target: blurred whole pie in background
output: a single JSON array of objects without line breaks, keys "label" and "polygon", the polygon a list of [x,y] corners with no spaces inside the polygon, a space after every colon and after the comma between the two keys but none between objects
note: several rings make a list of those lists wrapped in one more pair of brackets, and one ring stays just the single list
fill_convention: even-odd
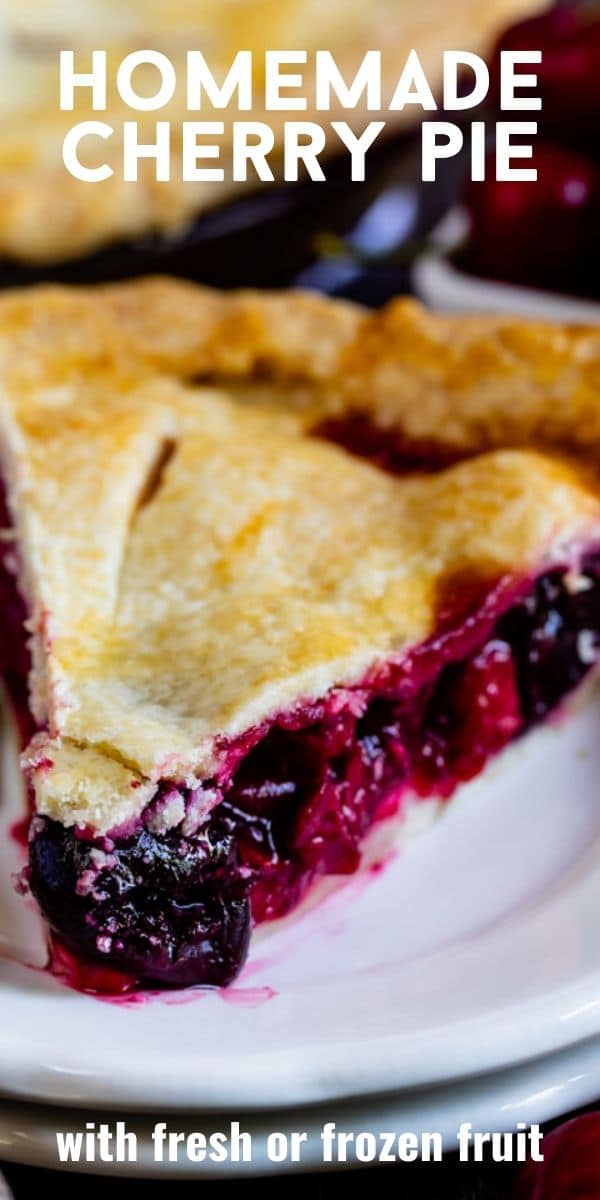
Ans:
[{"label": "blurred whole pie in background", "polygon": [[[512,21],[541,7],[535,0],[454,0],[423,0],[418,4],[388,0],[181,0],[163,6],[146,0],[61,0],[4,0],[0,17],[0,66],[3,85],[0,97],[0,283],[22,282],[24,277],[108,278],[157,268],[198,275],[189,261],[189,240],[185,246],[186,266],[172,259],[201,214],[223,205],[241,192],[256,193],[255,183],[183,183],[174,176],[170,183],[156,183],[153,160],[142,160],[138,184],[123,183],[120,170],[102,184],[81,183],[69,175],[61,160],[64,133],[79,120],[94,116],[116,126],[115,135],[103,145],[103,159],[116,167],[123,160],[119,125],[132,115],[109,87],[108,113],[92,113],[86,92],[77,98],[76,112],[60,113],[58,102],[58,49],[69,47],[84,53],[95,47],[109,50],[109,73],[130,49],[158,47],[183,67],[187,49],[201,48],[216,76],[227,68],[239,48],[253,49],[258,73],[263,53],[267,48],[308,50],[330,48],[342,72],[349,80],[369,47],[383,49],[385,84],[392,88],[411,48],[416,48],[432,86],[440,77],[443,50],[452,48],[486,53],[502,30]],[[157,117],[173,122],[173,162],[177,161],[178,124],[187,116],[183,87],[165,111],[135,114],[142,141],[145,127],[150,141]],[[384,113],[391,134],[415,122],[417,110],[412,106],[404,112]],[[207,262],[209,282],[264,282],[259,279],[228,278],[226,266],[220,280]],[[361,131],[367,114],[359,109],[342,114]],[[261,113],[259,104],[250,115],[256,120],[285,119],[286,114]],[[353,184],[351,205],[356,206],[365,188]],[[305,93],[310,96],[310,66],[304,74]],[[72,265],[87,260],[77,276]],[[309,108],[302,119],[319,119]],[[203,108],[202,119],[211,118],[210,108]],[[276,259],[280,249],[273,243],[272,252]]]}]

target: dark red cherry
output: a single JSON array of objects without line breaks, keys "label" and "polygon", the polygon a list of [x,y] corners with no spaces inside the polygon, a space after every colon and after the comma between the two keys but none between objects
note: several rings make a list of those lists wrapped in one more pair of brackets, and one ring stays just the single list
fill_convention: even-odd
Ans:
[{"label": "dark red cherry", "polygon": [[544,1161],[540,1163],[528,1161],[518,1174],[510,1200],[600,1200],[600,1112],[593,1112],[567,1122],[554,1129],[542,1142]]},{"label": "dark red cherry", "polygon": [[537,180],[533,182],[495,181],[494,156],[487,161],[487,181],[468,184],[465,199],[471,226],[467,260],[468,269],[479,275],[528,285],[586,292],[598,274],[598,234],[600,227],[600,170],[586,157],[550,144],[536,143],[531,163],[537,168]]},{"label": "dark red cherry", "polygon": [[511,26],[498,42],[491,61],[493,94],[499,99],[499,52],[505,50],[542,50],[542,62],[538,65],[517,67],[517,71],[538,74],[538,94],[542,100],[542,109],[538,116],[540,126],[547,134],[564,138],[570,146],[576,142],[586,145],[598,155],[598,115],[600,111],[600,9],[590,4],[560,4],[540,15]]}]

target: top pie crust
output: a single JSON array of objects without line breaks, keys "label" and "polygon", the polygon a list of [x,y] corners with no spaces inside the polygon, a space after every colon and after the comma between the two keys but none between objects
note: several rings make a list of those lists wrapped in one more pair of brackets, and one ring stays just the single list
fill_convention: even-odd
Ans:
[{"label": "top pie crust", "polygon": [[[0,298],[1,453],[18,546],[21,585],[32,617],[32,709],[42,729],[29,751],[39,810],[64,822],[109,829],[140,813],[161,776],[192,781],[219,773],[224,740],[286,709],[354,681],[434,633],[439,583],[465,572],[486,578],[529,575],[600,534],[600,501],[597,466],[600,443],[600,331],[520,323],[501,318],[448,318],[429,314],[411,301],[397,301],[380,314],[307,295],[218,294],[180,282],[158,279],[92,290],[43,288]],[[392,477],[310,432],[324,416],[358,411],[410,438],[449,443],[461,461],[437,473]]]},{"label": "top pie crust", "polygon": [[[368,48],[383,50],[384,94],[390,97],[407,54],[414,46],[433,87],[440,81],[443,50],[452,49],[486,52],[503,26],[543,5],[540,0],[457,0],[450,6],[443,0],[311,0],[177,0],[175,5],[139,0],[126,4],[111,0],[4,0],[0,17],[0,68],[2,75],[0,150],[0,254],[30,263],[44,263],[72,258],[94,251],[109,242],[156,232],[178,233],[201,211],[244,189],[240,183],[182,183],[175,168],[170,184],[155,182],[152,160],[142,160],[138,184],[122,182],[122,121],[133,116],[119,100],[113,83],[117,65],[128,51],[149,45],[169,53],[183,79],[186,49],[201,46],[215,74],[226,69],[238,48],[254,49],[258,71],[264,49],[307,49],[331,48],[342,74],[350,80]],[[85,54],[92,46],[109,50],[109,111],[94,113],[79,96],[75,112],[61,113],[58,102],[58,49],[69,46]],[[82,183],[71,177],[62,163],[62,144],[67,130],[80,120],[101,118],[117,130],[111,139],[102,143],[102,159],[115,169],[114,176],[99,184]],[[181,154],[180,122],[188,117],[183,86],[170,104],[158,113],[134,113],[142,140],[151,140],[157,117],[172,122],[172,162],[178,164]],[[345,119],[359,131],[379,114],[359,109],[318,114],[309,111],[294,115],[306,120]],[[291,114],[262,111],[259,89],[251,120],[269,122],[280,142],[283,122]],[[201,118],[225,120],[224,159],[231,144],[233,113],[213,112],[207,106]],[[403,112],[382,114],[390,127],[416,120],[412,106]],[[307,96],[314,94],[309,67],[303,76]]]}]

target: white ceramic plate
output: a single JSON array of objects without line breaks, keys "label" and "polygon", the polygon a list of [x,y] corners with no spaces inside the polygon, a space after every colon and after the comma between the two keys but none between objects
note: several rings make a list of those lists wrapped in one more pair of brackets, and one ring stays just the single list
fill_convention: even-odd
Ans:
[{"label": "white ceramic plate", "polygon": [[[466,787],[428,833],[407,843],[382,870],[352,881],[312,909],[255,939],[251,959],[237,985],[227,992],[192,992],[156,997],[128,1005],[114,1005],[70,991],[46,973],[19,964],[44,960],[38,917],[7,884],[15,844],[4,838],[0,874],[0,945],[6,957],[0,964],[0,1086],[6,1095],[72,1105],[152,1109],[271,1108],[432,1084],[522,1061],[600,1032],[600,776],[599,699],[595,694],[561,727],[536,733],[494,763],[484,779]],[[17,784],[5,754],[3,797],[16,796]]]},{"label": "white ceramic plate", "polygon": [[[77,1114],[61,1108],[0,1100],[0,1152],[3,1160],[50,1168],[58,1166],[56,1131],[83,1131],[88,1121],[99,1123],[124,1121],[127,1130],[136,1133],[137,1155],[135,1162],[105,1163],[96,1162],[72,1164],[70,1169],[104,1174],[204,1179],[305,1170],[319,1170],[359,1165],[350,1147],[346,1164],[324,1161],[321,1135],[324,1124],[334,1122],[339,1133],[354,1133],[355,1143],[362,1132],[373,1134],[379,1151],[381,1132],[439,1133],[444,1151],[456,1150],[458,1130],[463,1122],[470,1122],[475,1131],[513,1131],[518,1123],[539,1124],[595,1100],[600,1093],[600,1039],[592,1039],[526,1064],[449,1084],[345,1103],[339,1101],[298,1110],[221,1114],[171,1114],[167,1129],[187,1136],[200,1131],[207,1138],[218,1130],[228,1134],[233,1119],[251,1138],[251,1162],[189,1162],[184,1143],[175,1162],[156,1162],[152,1138],[156,1115],[88,1110]],[[276,1130],[290,1138],[295,1133],[306,1134],[299,1163],[274,1163],[268,1153],[267,1138]]]}]

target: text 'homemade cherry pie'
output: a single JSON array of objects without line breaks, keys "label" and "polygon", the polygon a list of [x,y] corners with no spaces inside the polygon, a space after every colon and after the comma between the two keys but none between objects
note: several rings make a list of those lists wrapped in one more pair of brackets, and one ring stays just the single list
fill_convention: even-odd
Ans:
[{"label": "text 'homemade cherry pie'", "polygon": [[[0,277],[12,278],[17,264],[28,264],[34,271],[79,260],[83,272],[108,271],[115,277],[111,252],[137,274],[150,249],[147,241],[156,238],[156,253],[168,254],[170,241],[185,240],[198,216],[237,196],[253,196],[260,181],[252,170],[246,185],[224,165],[231,162],[236,105],[214,106],[207,94],[202,99],[202,120],[223,125],[219,142],[225,178],[182,180],[183,124],[190,116],[184,79],[188,51],[201,47],[216,81],[225,80],[238,50],[251,50],[255,67],[252,120],[273,127],[278,154],[285,154],[285,122],[303,100],[295,90],[284,89],[287,112],[260,99],[266,51],[306,52],[307,62],[291,68],[303,78],[305,120],[325,125],[329,154],[345,155],[344,145],[329,127],[329,120],[347,120],[358,138],[378,114],[390,132],[415,125],[421,114],[414,102],[390,113],[388,106],[398,81],[399,67],[413,48],[437,96],[441,95],[444,51],[449,47],[485,55],[508,24],[545,6],[544,0],[469,0],[450,6],[441,0],[313,0],[125,0],[2,0],[0,11]],[[334,102],[327,123],[316,105],[314,50],[329,49],[348,88],[369,49],[384,51],[382,111],[370,109],[362,93],[348,110]],[[161,109],[135,113],[120,99],[117,84],[119,66],[126,54],[150,47],[171,60],[180,83],[173,97]],[[85,75],[92,70],[92,50],[107,51],[107,109],[96,109],[90,87],[77,86],[73,112],[60,107],[59,49],[72,49],[77,71]],[[158,138],[157,118],[170,124],[171,179],[157,182],[155,159],[141,157],[137,183],[123,180],[125,123],[134,115],[141,143],[152,144]],[[106,165],[111,174],[96,183],[78,181],[66,169],[62,153],[66,134],[76,123],[100,120],[115,131],[108,139],[88,136],[81,145],[81,161],[88,166]],[[156,68],[141,63],[135,71],[136,88],[141,96],[156,95]],[[105,262],[84,260],[105,249]]]},{"label": "text 'homemade cherry pie'", "polygon": [[600,655],[600,332],[499,319],[437,317],[404,300],[377,314],[309,295],[221,294],[159,278],[96,290],[43,288],[0,298],[0,436],[4,490],[0,656],[5,687],[19,731],[32,812],[26,880],[50,928],[54,946],[80,963],[84,987],[111,990],[139,985],[227,984],[244,962],[252,925],[288,913],[319,877],[356,871],[365,836],[374,824],[427,796],[448,797],[509,743],[552,714],[595,667]]}]

